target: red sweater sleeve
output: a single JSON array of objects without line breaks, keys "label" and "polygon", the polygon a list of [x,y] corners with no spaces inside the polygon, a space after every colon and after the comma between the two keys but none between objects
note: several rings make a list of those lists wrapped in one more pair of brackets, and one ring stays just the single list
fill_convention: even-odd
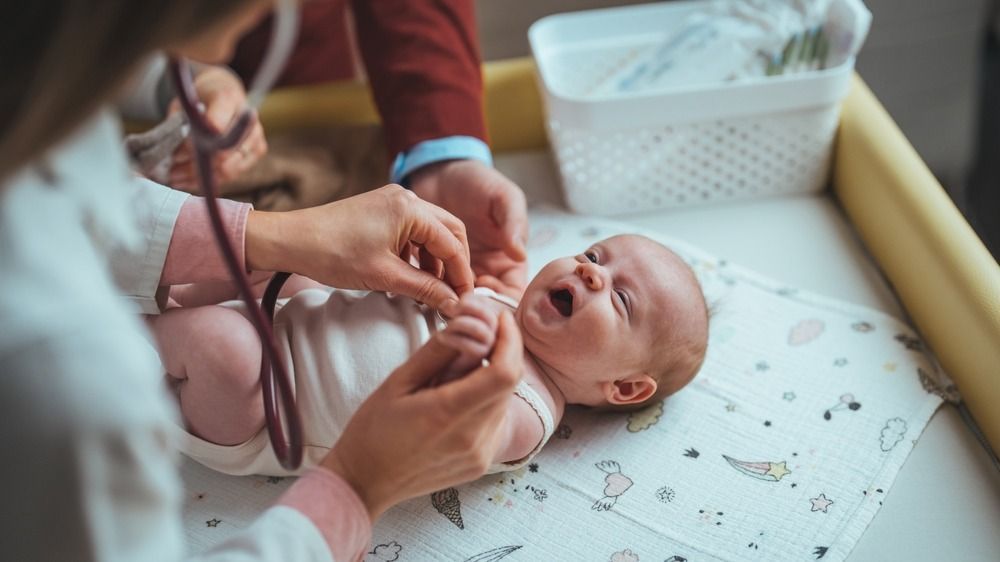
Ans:
[{"label": "red sweater sleeve", "polygon": [[[390,158],[422,141],[454,135],[465,135],[487,140],[482,105],[482,83],[473,0],[351,0],[356,23],[356,34],[378,109],[383,119]],[[352,63],[344,12],[346,0],[303,2],[298,40],[294,51],[279,81],[279,85],[295,85],[350,78]],[[231,66],[249,83],[266,50],[270,33],[270,17],[241,40]]]},{"label": "red sweater sleeve", "polygon": [[359,43],[377,106],[383,119],[390,158],[422,141],[453,135],[464,135],[486,140],[482,103],[482,83],[473,0],[352,0]]}]

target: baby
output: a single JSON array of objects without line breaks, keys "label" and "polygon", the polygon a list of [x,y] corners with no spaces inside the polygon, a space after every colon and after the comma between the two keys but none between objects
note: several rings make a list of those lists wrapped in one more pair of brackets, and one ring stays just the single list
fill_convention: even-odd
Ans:
[{"label": "baby", "polygon": [[[579,255],[552,260],[531,280],[519,304],[486,289],[462,297],[460,313],[444,325],[439,316],[409,299],[371,293],[312,288],[295,293],[276,313],[274,327],[280,353],[294,382],[303,425],[305,448],[303,468],[316,465],[334,443],[356,409],[389,373],[432,336],[460,352],[450,370],[459,375],[475,367],[492,349],[501,309],[511,306],[525,347],[523,378],[510,400],[503,440],[491,472],[516,469],[528,462],[552,434],[568,403],[611,409],[636,408],[668,396],[686,385],[701,367],[707,344],[708,316],[705,301],[693,272],[677,255],[655,241],[636,235],[620,235],[598,242]],[[261,348],[256,333],[241,312],[242,304],[235,301],[221,305],[173,309],[151,320],[168,378],[179,399],[187,428],[184,452],[213,469],[232,474],[287,474],[270,451],[258,381]]]}]

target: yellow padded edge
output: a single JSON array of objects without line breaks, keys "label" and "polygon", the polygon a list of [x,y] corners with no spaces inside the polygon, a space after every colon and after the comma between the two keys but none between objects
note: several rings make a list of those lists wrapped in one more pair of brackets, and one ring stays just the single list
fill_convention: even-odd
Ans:
[{"label": "yellow padded edge", "polygon": [[[541,102],[535,82],[534,64],[529,57],[486,63],[483,68],[485,95],[484,108],[492,149],[497,152],[541,148],[547,144],[543,123]],[[270,93],[261,109],[260,116],[267,132],[285,131],[311,127],[369,124],[378,122],[379,118],[366,84],[358,82],[341,82],[280,89]]]},{"label": "yellow padded edge", "polygon": [[856,75],[844,105],[834,162],[834,190],[855,227],[888,278],[922,334],[933,349],[945,369],[953,378],[968,406],[995,450],[1000,450],[1000,268],[895,123],[861,79]]}]

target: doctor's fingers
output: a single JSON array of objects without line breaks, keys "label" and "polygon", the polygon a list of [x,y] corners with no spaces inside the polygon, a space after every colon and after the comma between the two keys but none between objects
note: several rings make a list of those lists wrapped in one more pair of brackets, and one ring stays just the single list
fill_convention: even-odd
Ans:
[{"label": "doctor's fingers", "polygon": [[411,245],[414,249],[413,251],[418,258],[418,264],[420,269],[440,279],[444,276],[444,263],[435,257],[426,250],[418,246]]},{"label": "doctor's fingers", "polygon": [[527,257],[525,245],[528,237],[528,223],[526,199],[522,190],[507,178],[503,178],[510,185],[491,201],[490,212],[490,218],[499,231],[501,248],[507,256],[516,261],[524,261]]},{"label": "doctor's fingers", "polygon": [[448,314],[453,314],[458,305],[458,295],[446,282],[417,267],[395,255],[388,255],[376,262],[369,282],[364,286],[371,290],[391,292],[404,295]]},{"label": "doctor's fingers", "polygon": [[472,290],[474,282],[474,275],[471,267],[468,241],[464,224],[454,216],[440,208],[420,200],[414,199],[418,204],[412,206],[411,228],[408,237],[409,241],[442,262],[444,275],[444,279],[455,291],[459,295]]},{"label": "doctor's fingers", "polygon": [[233,149],[218,153],[214,158],[213,165],[218,178],[218,182],[222,183],[234,180],[252,167],[266,154],[268,146],[261,125],[255,121],[252,130],[239,146]]}]

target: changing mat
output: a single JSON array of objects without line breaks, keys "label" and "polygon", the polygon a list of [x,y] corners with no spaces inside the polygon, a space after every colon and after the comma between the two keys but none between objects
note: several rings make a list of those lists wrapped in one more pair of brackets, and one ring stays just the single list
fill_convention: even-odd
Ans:
[{"label": "changing mat", "polygon": [[[685,243],[635,229],[626,224],[553,212],[532,211],[528,262],[533,273],[554,257],[579,253],[595,241],[618,233],[639,232],[665,243],[689,262],[701,279],[712,313],[707,361],[693,383],[667,400],[631,414],[601,414],[570,408],[552,439],[529,466],[406,502],[389,511],[375,527],[369,561],[487,561],[586,560],[614,562],[708,560],[844,560],[871,521],[915,441],[942,400],[955,398],[955,390],[909,326],[880,312],[797,290],[712,256]],[[247,525],[288,486],[288,479],[223,476],[186,461],[183,469],[189,495],[184,514],[189,541],[197,552]]]}]

